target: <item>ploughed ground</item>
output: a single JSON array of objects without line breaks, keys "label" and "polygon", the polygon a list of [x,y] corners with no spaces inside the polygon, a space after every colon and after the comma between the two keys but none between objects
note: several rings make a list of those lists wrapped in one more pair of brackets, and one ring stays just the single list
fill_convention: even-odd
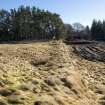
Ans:
[{"label": "ploughed ground", "polygon": [[67,45],[65,44],[61,41],[51,41],[49,42],[40,42],[24,44],[1,44],[0,47],[0,105],[105,105],[105,72],[104,53],[105,49],[103,44],[87,45]]}]

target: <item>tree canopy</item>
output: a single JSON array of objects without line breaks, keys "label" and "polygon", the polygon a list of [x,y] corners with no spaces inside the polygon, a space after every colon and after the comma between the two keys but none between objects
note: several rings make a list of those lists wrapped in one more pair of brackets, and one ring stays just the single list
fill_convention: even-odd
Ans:
[{"label": "tree canopy", "polygon": [[34,7],[30,8],[29,6],[23,7],[25,6],[21,6],[17,9],[12,9],[9,11],[4,10],[0,10],[0,38],[1,42],[3,40],[7,41],[12,40],[24,40],[38,39],[36,40],[43,39],[51,39],[55,36],[58,40],[62,35],[64,25],[59,15],[55,13],[52,13],[48,11],[42,10],[38,8]]},{"label": "tree canopy", "polygon": [[98,21],[97,22],[94,18],[91,28],[91,36],[93,40],[97,40],[100,41],[105,40],[105,21],[101,22],[100,20]]}]

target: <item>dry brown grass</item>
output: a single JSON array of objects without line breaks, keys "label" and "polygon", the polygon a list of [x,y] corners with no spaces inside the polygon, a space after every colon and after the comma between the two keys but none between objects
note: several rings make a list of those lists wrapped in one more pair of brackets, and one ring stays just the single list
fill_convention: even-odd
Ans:
[{"label": "dry brown grass", "polygon": [[[5,103],[2,105],[56,105],[99,105],[98,102],[99,98],[94,91],[92,87],[92,81],[89,80],[92,78],[87,76],[93,67],[95,69],[94,71],[98,68],[104,68],[105,66],[103,63],[97,63],[99,64],[90,61],[84,60],[75,55],[72,51],[72,47],[67,47],[64,43],[60,42],[44,42],[40,43],[36,42],[38,43],[18,44],[4,44],[0,45],[0,103]],[[95,77],[91,79],[95,80]],[[97,88],[97,92],[98,90],[100,88]],[[82,77],[81,75],[83,75],[83,79]],[[102,102],[103,100],[101,96]]]}]

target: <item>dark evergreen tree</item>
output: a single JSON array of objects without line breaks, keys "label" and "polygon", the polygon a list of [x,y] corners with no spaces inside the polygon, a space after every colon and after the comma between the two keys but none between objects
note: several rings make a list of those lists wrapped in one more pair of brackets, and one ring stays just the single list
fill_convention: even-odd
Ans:
[{"label": "dark evergreen tree", "polygon": [[10,15],[8,11],[4,10],[0,10],[0,40],[9,40],[9,32],[10,28],[9,19]]},{"label": "dark evergreen tree", "polygon": [[93,41],[96,37],[97,24],[97,22],[94,18],[91,28],[91,37]]},{"label": "dark evergreen tree", "polygon": [[105,33],[104,35],[105,31],[105,22],[102,23],[99,19],[99,21],[94,20],[92,24],[91,31],[91,36],[93,40],[96,40],[101,41],[105,40]]},{"label": "dark evergreen tree", "polygon": [[105,21],[103,21],[103,29],[104,41],[105,39]]}]

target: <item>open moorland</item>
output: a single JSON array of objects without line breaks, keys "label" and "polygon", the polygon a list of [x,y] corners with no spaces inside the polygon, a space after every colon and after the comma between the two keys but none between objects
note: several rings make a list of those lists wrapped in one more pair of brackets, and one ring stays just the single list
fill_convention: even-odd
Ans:
[{"label": "open moorland", "polygon": [[105,62],[104,64],[105,58],[104,59],[105,54],[105,51],[104,44],[86,45],[67,45],[65,44],[61,41],[52,41],[48,42],[25,43],[11,44],[0,44],[0,105],[104,105],[105,103]]}]

